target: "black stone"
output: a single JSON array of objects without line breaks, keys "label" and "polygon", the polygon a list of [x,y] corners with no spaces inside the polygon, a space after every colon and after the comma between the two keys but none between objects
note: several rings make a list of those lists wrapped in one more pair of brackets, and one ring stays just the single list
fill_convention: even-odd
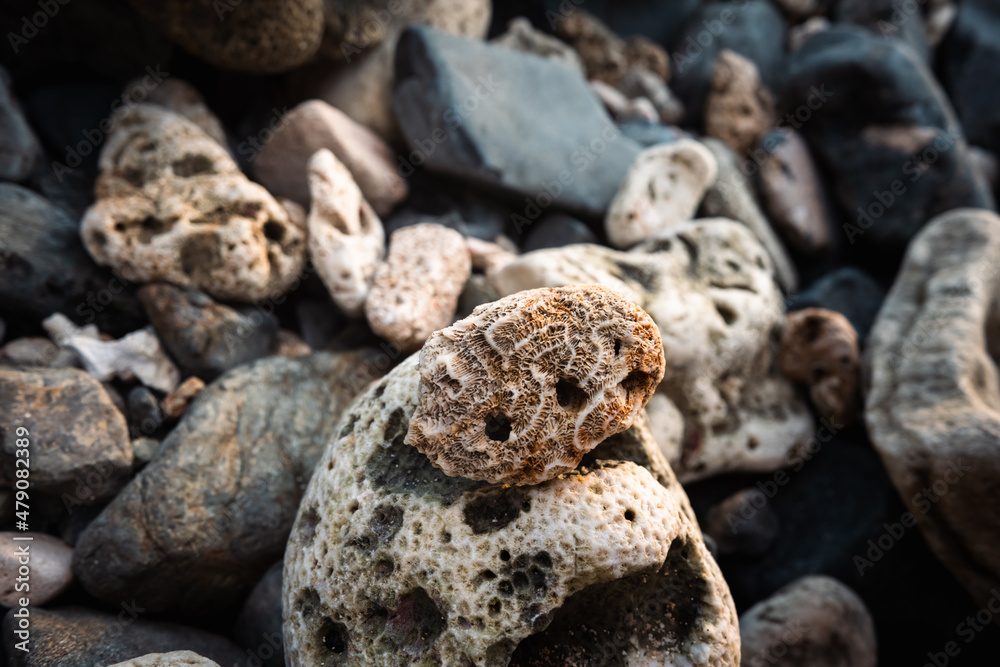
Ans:
[{"label": "black stone", "polygon": [[841,313],[850,321],[858,334],[860,343],[863,344],[874,322],[887,291],[876,280],[860,269],[853,267],[844,267],[827,274],[802,291],[788,298],[786,304],[788,312],[810,308],[823,308]]}]

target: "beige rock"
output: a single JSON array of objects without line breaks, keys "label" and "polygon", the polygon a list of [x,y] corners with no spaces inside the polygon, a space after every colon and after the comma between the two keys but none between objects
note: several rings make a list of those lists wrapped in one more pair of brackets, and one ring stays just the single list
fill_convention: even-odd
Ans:
[{"label": "beige rock", "polygon": [[739,653],[735,615],[726,584],[703,543],[683,491],[640,424],[608,440],[592,452],[581,469],[532,487],[495,486],[443,474],[403,439],[419,400],[418,357],[413,355],[358,399],[343,420],[339,437],[329,446],[305,495],[286,552],[283,582],[285,654],[289,667],[319,664],[334,652],[341,665],[405,664],[418,666],[519,664],[533,660],[552,665],[579,664],[602,654],[630,664],[694,664],[735,667]]},{"label": "beige rock", "polygon": [[328,149],[346,166],[365,199],[379,215],[383,216],[389,213],[397,203],[406,197],[409,189],[405,181],[396,171],[392,150],[379,136],[366,127],[357,123],[341,111],[320,100],[309,100],[292,109],[284,118],[282,126],[253,161],[254,176],[274,195],[289,198],[306,207],[310,205],[308,161],[318,150]]},{"label": "beige rock", "polygon": [[702,203],[702,210],[706,215],[730,218],[746,225],[754,234],[767,251],[770,258],[776,280],[786,294],[794,293],[798,287],[798,276],[793,262],[756,201],[747,178],[741,168],[746,162],[737,163],[737,158],[727,146],[718,140],[707,138],[703,143],[715,155],[718,173],[714,183],[709,186]]},{"label": "beige rock", "polygon": [[818,413],[832,422],[850,425],[855,419],[859,405],[860,352],[857,333],[847,318],[837,312],[819,308],[809,308],[788,314],[781,340],[779,360],[784,374],[791,379],[809,384],[810,397]]},{"label": "beige rock", "polygon": [[973,168],[977,170],[987,187],[992,190],[996,188],[1000,183],[1000,161],[995,154],[988,150],[974,146],[969,146],[969,155]]},{"label": "beige rock", "polygon": [[385,235],[380,219],[365,199],[346,166],[327,149],[321,149],[309,161],[309,174],[312,205],[309,216],[309,252],[320,276],[338,307],[353,318],[362,314],[377,266],[385,254]]},{"label": "beige rock", "polygon": [[951,2],[945,2],[929,8],[925,20],[925,29],[928,46],[933,48],[940,44],[952,26],[957,16],[957,5]]},{"label": "beige rock", "polygon": [[745,155],[756,143],[759,138],[775,124],[774,100],[761,81],[758,70],[753,62],[728,49],[723,49],[719,54],[714,67],[710,89],[705,102],[704,122],[706,135],[721,140],[738,155]]},{"label": "beige rock", "polygon": [[219,667],[218,663],[191,651],[184,650],[165,653],[154,653],[148,654],[111,665],[111,667]]},{"label": "beige rock", "polygon": [[[982,607],[1000,584],[1000,512],[996,481],[1000,473],[996,444],[1000,434],[1000,393],[997,364],[1000,319],[996,295],[1000,292],[1000,217],[986,210],[957,209],[933,218],[911,242],[902,266],[867,339],[864,359],[865,415],[868,432],[900,494],[935,554]],[[937,500],[929,509],[922,493],[931,487]]]},{"label": "beige rock", "polygon": [[822,182],[802,136],[790,128],[779,128],[764,135],[761,142],[765,155],[761,164],[758,179],[764,208],[777,231],[789,246],[806,255],[819,255],[830,250],[832,245],[831,230],[835,228],[826,203]]},{"label": "beige rock", "polygon": [[670,80],[669,59],[663,48],[647,39],[637,36],[624,39],[620,37],[593,15],[575,7],[572,12],[561,14],[553,26],[556,36],[568,43],[576,50],[583,62],[588,79],[601,81],[615,87],[627,69],[632,66],[642,67],[653,72],[664,81]]},{"label": "beige rock", "polygon": [[517,254],[495,242],[486,241],[473,237],[466,237],[465,239],[470,256],[472,268],[477,271],[485,272],[498,270],[517,258]]},{"label": "beige rock", "polygon": [[774,281],[767,254],[747,228],[730,220],[709,219],[686,222],[660,232],[627,253],[586,243],[530,252],[487,277],[501,296],[539,287],[578,284],[600,284],[618,292],[651,315],[660,330],[666,361],[665,377],[647,407],[651,429],[678,477],[685,482],[729,471],[774,471],[784,466],[787,454],[806,444],[814,431],[812,416],[792,382],[782,375],[777,363],[777,342],[784,320],[781,294]]},{"label": "beige rock", "polygon": [[[228,146],[224,128],[219,119],[209,108],[204,98],[196,88],[186,81],[172,77],[162,81],[154,87],[147,86],[141,78],[135,79],[126,86],[125,95],[126,99],[141,99],[146,103],[159,105],[185,117],[199,127],[206,134],[224,147]],[[145,93],[141,98],[137,94],[140,90]],[[136,92],[134,97],[132,91]]]},{"label": "beige rock", "polygon": [[43,155],[43,150],[38,140],[24,116],[23,111],[10,90],[10,78],[5,69],[0,66],[0,179],[18,182],[27,178]]},{"label": "beige rock", "polygon": [[518,293],[475,310],[471,316],[431,336],[420,351],[420,398],[405,439],[448,475],[505,484],[536,484],[576,468],[583,456],[606,438],[629,427],[652,394],[663,373],[663,352],[656,327],[647,314],[614,292],[599,286],[538,289]]},{"label": "beige rock", "polygon": [[271,352],[271,356],[280,356],[292,358],[309,354],[313,351],[307,343],[297,334],[290,330],[284,329],[280,329],[278,333],[277,340],[274,347]]},{"label": "beige rock", "polygon": [[835,579],[825,576],[807,576],[788,584],[769,598],[756,604],[743,614],[739,619],[742,645],[742,666],[749,667],[765,664],[781,667],[875,667],[877,663],[877,649],[873,620],[864,603],[855,592]]},{"label": "beige rock", "polygon": [[131,333],[116,341],[105,341],[78,335],[68,337],[62,344],[77,354],[89,374],[99,380],[106,381],[116,377],[126,381],[137,379],[145,385],[163,392],[172,392],[180,380],[180,372],[163,349],[151,326]]},{"label": "beige rock", "polygon": [[375,333],[408,352],[419,348],[432,333],[449,325],[457,305],[458,298],[471,272],[471,257],[465,239],[459,232],[435,223],[422,223],[399,229],[391,235],[388,257],[376,270],[365,307],[365,313],[369,324]]},{"label": "beige rock", "polygon": [[517,17],[509,22],[506,32],[496,37],[491,41],[496,44],[522,52],[530,53],[563,63],[585,75],[585,69],[582,61],[576,51],[564,42],[549,35],[533,28],[530,21],[523,17]]},{"label": "beige rock", "polygon": [[789,51],[794,52],[799,50],[811,36],[829,28],[830,22],[825,16],[815,16],[802,23],[789,29],[788,38]]},{"label": "beige rock", "polygon": [[646,239],[652,234],[691,219],[708,187],[716,178],[716,161],[711,152],[694,140],[682,139],[672,143],[655,145],[644,150],[636,159],[611,203],[605,221],[605,230],[612,245],[619,248],[628,248]]},{"label": "beige rock", "polygon": [[161,400],[161,408],[164,415],[170,418],[177,418],[181,416],[187,408],[190,403],[198,396],[205,387],[204,381],[195,376],[189,377]]},{"label": "beige rock", "polygon": [[219,299],[250,301],[276,297],[288,290],[301,273],[306,251],[304,214],[295,203],[275,201],[265,189],[244,177],[226,151],[192,122],[159,106],[142,104],[121,116],[103,148],[99,165],[102,170],[96,185],[97,202],[87,210],[82,222],[82,236],[88,252],[100,264],[111,266],[126,278],[140,282],[164,281],[187,287],[195,287]]},{"label": "beige rock", "polygon": [[0,365],[15,366],[27,366],[48,367],[59,357],[60,351],[59,347],[48,339],[40,337],[22,337],[9,341],[0,348]]},{"label": "beige rock", "polygon": [[648,99],[641,97],[631,99],[616,88],[600,80],[593,80],[588,83],[592,90],[608,112],[617,122],[640,121],[650,123],[658,122],[658,115],[656,110]]},{"label": "beige rock", "polygon": [[632,66],[627,69],[617,84],[618,89],[630,98],[643,97],[647,98],[656,110],[659,122],[666,125],[676,125],[681,121],[683,114],[683,105],[670,89],[662,78],[652,71],[642,67]]},{"label": "beige rock", "polygon": [[[0,604],[8,608],[19,606],[19,598],[28,597],[33,605],[44,605],[68,589],[73,581],[71,566],[73,550],[59,539],[43,533],[19,532],[0,532],[0,579],[3,583],[0,593]],[[24,554],[19,549],[27,546],[30,572],[30,591],[17,591],[15,587],[18,579],[20,566],[24,565]],[[15,539],[26,537],[31,538],[28,542]]]}]

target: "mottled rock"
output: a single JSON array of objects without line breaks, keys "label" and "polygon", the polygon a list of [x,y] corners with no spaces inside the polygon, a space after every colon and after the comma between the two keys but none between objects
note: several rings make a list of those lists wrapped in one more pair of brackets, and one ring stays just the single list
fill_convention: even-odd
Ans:
[{"label": "mottled rock", "polygon": [[751,183],[744,175],[742,169],[746,163],[737,159],[733,152],[719,140],[707,139],[703,142],[715,156],[718,167],[718,173],[714,183],[709,186],[702,203],[702,213],[711,216],[726,217],[740,222],[748,227],[767,251],[778,283],[787,294],[797,291],[798,279],[795,267],[785,248],[761,210],[751,188]]},{"label": "mottled rock", "polygon": [[864,364],[865,416],[868,432],[903,500],[935,554],[982,608],[1000,585],[1000,504],[995,502],[995,480],[1000,468],[994,445],[1000,434],[996,333],[1000,329],[995,295],[1000,287],[1000,218],[992,212],[960,208],[932,219],[910,245],[896,281],[888,295],[866,345]]},{"label": "mottled rock", "polygon": [[110,667],[220,667],[217,663],[189,650],[180,650],[167,653],[151,653],[111,665]]},{"label": "mottled rock", "polygon": [[43,154],[41,145],[24,116],[23,112],[10,87],[10,77],[4,69],[0,66],[0,179],[8,181],[23,181],[30,175]]},{"label": "mottled rock", "polygon": [[322,100],[308,100],[295,107],[284,116],[282,126],[260,152],[253,163],[254,174],[272,195],[291,199],[308,208],[311,200],[308,165],[311,157],[320,149],[327,149],[346,166],[365,199],[380,216],[386,215],[409,193],[406,181],[397,173],[392,150],[378,135]]},{"label": "mottled rock", "polygon": [[[28,607],[31,622],[30,651],[26,653],[14,649],[17,637],[14,633],[19,621],[14,617],[15,609],[8,611],[2,622],[4,644],[8,656],[12,656],[10,664],[17,667],[89,667],[120,662],[154,653],[189,651],[208,658],[221,665],[241,664],[246,657],[235,644],[223,637],[195,628],[172,623],[148,621],[141,616],[148,612],[129,595],[113,603],[119,608],[112,614],[74,606],[50,610],[34,607]],[[194,663],[200,667],[205,663]]]},{"label": "mottled rock", "polygon": [[156,395],[149,389],[139,384],[130,390],[127,396],[127,412],[130,435],[140,435],[151,436],[156,433],[165,420]]},{"label": "mottled rock", "polygon": [[819,415],[834,423],[841,423],[847,426],[853,423],[859,406],[859,386],[860,356],[857,334],[846,317],[834,311],[817,308],[808,308],[789,314],[781,338],[779,361],[784,374],[793,380],[808,384],[810,397]]},{"label": "mottled rock", "polygon": [[264,667],[285,667],[283,647],[282,626],[282,575],[283,563],[279,560],[267,572],[254,587],[243,606],[235,623],[234,632],[235,639],[260,659]]},{"label": "mottled rock", "polygon": [[885,296],[885,289],[873,278],[863,271],[854,267],[845,267],[828,273],[804,290],[787,299],[787,310],[792,311],[808,308],[822,308],[839,312],[847,318],[858,335],[859,345],[864,343],[879,311]]},{"label": "mottled rock", "polygon": [[584,66],[587,78],[616,86],[628,68],[634,66],[645,67],[664,80],[670,79],[670,64],[667,55],[661,47],[640,36],[631,37],[627,40],[620,37],[593,15],[581,9],[576,9],[557,18],[551,26],[559,38],[573,47],[579,55]]},{"label": "mottled rock", "polygon": [[110,603],[129,598],[152,611],[176,610],[204,614],[232,603],[251,586],[281,554],[302,493],[321,450],[335,435],[334,427],[353,396],[378,372],[365,352],[335,355],[321,353],[293,359],[270,357],[236,368],[206,388],[166,439],[155,457],[82,533],[74,552],[74,574],[89,593]]},{"label": "mottled rock", "polygon": [[433,223],[425,223],[402,228],[391,235],[388,257],[375,271],[371,290],[365,303],[366,319],[375,333],[406,351],[417,350],[432,333],[450,324],[462,289],[471,271],[471,256],[464,237],[455,231]]},{"label": "mottled rock", "polygon": [[189,405],[202,391],[205,387],[205,384],[199,377],[193,376],[188,378],[162,399],[161,404],[164,415],[168,418],[176,419],[182,415]]},{"label": "mottled rock", "polygon": [[753,606],[740,617],[740,632],[742,644],[742,665],[751,666],[764,663],[784,667],[839,667],[846,664],[855,667],[875,667],[878,663],[875,631],[870,613],[856,593],[839,581],[828,576],[809,576],[796,580],[775,593],[772,597]]},{"label": "mottled rock", "polygon": [[281,0],[265,3],[211,3],[204,0],[130,0],[131,4],[141,15],[188,52],[218,67],[260,74],[282,72],[303,64],[310,59],[319,47],[323,33],[323,0]]},{"label": "mottled rock", "polygon": [[570,215],[560,212],[552,212],[544,215],[532,224],[525,236],[522,249],[526,252],[543,248],[556,247],[577,243],[595,243],[599,240],[594,233],[586,224]]},{"label": "mottled rock", "polygon": [[[498,270],[515,259],[518,255],[500,244],[475,238],[467,237],[465,241],[469,254],[472,270],[483,273]],[[513,243],[508,239],[504,239],[505,245]]]},{"label": "mottled rock", "polygon": [[100,160],[101,173],[96,184],[97,202],[85,213],[81,232],[88,251],[100,265],[110,265],[127,278],[141,282],[162,281],[200,289],[217,298],[247,301],[272,298],[285,292],[301,274],[306,250],[304,214],[296,204],[279,205],[265,189],[244,177],[227,152],[191,121],[160,106],[138,105],[122,116],[104,144]]},{"label": "mottled rock", "polygon": [[821,255],[831,249],[835,227],[827,203],[823,183],[802,136],[792,129],[783,127],[766,133],[759,143],[764,155],[758,173],[758,179],[763,207],[781,238],[796,251],[811,256]]},{"label": "mottled rock", "polygon": [[678,124],[683,117],[683,105],[674,95],[661,77],[654,72],[643,67],[633,66],[626,70],[617,84],[618,89],[627,96],[631,98],[644,97],[648,99],[657,113],[658,121],[666,125]]},{"label": "mottled rock", "polygon": [[363,312],[375,272],[385,253],[385,235],[380,219],[365,199],[346,166],[328,150],[322,149],[311,158],[309,164],[309,175],[312,204],[308,219],[309,233],[309,252],[319,274],[335,303],[349,316],[356,317]]},{"label": "mottled rock", "polygon": [[583,62],[573,47],[560,40],[533,28],[530,21],[522,17],[518,17],[509,22],[506,32],[492,39],[492,43],[518,51],[535,54],[565,64],[585,76],[585,70]]},{"label": "mottled rock", "polygon": [[784,320],[780,292],[775,283],[767,255],[748,228],[729,220],[708,219],[683,223],[659,233],[626,253],[595,245],[577,245],[527,253],[488,278],[501,296],[539,287],[597,283],[616,291],[649,313],[660,329],[666,361],[665,377],[647,407],[654,436],[682,482],[728,471],[772,471],[784,466],[789,453],[808,442],[814,428],[808,409],[791,382],[781,374],[777,361],[777,343]]},{"label": "mottled rock", "polygon": [[277,339],[270,353],[275,356],[282,356],[290,358],[310,354],[313,350],[299,335],[292,331],[285,329],[280,329],[277,336]]},{"label": "mottled rock", "polygon": [[138,295],[161,343],[186,372],[209,381],[231,368],[267,355],[277,337],[278,327],[276,319],[261,309],[247,309],[243,311],[215,302],[207,295],[194,289],[187,289],[164,283],[152,283],[139,288]]},{"label": "mottled rock", "polygon": [[440,473],[423,454],[402,442],[419,399],[418,357],[412,356],[360,398],[344,419],[342,435],[330,444],[305,495],[286,554],[284,585],[286,660],[292,667],[334,660],[347,666],[386,662],[419,665],[460,664],[592,664],[607,655],[623,661],[690,662],[735,667],[738,655],[732,605],[725,585],[690,516],[685,495],[641,425],[608,440],[613,449],[571,473],[532,487],[493,486]]},{"label": "mottled rock", "polygon": [[[399,40],[394,105],[402,130],[412,150],[407,159],[417,165],[422,158],[427,169],[456,177],[467,183],[530,201],[544,194],[556,207],[590,217],[602,217],[640,147],[620,134],[580,76],[572,70],[548,60],[418,26],[407,30]],[[512,133],[518,136],[518,142],[508,141]]]},{"label": "mottled rock", "polygon": [[[71,559],[73,550],[59,539],[43,533],[11,532],[1,532],[0,537],[0,579],[4,582],[3,589],[0,593],[0,605],[7,607],[16,607],[20,604],[18,600],[23,597],[28,597],[33,605],[44,605],[68,589],[72,582]],[[19,567],[26,564],[30,567],[29,583],[30,591],[19,591],[15,588],[19,574]],[[30,541],[14,541],[17,537],[30,538]],[[27,550],[27,564],[25,561],[25,546]],[[26,499],[29,507],[31,499]]]},{"label": "mottled rock", "polygon": [[763,85],[753,62],[725,48],[716,59],[709,92],[705,104],[704,126],[706,135],[719,139],[740,156],[746,153],[756,144],[758,139],[775,124],[774,98]]},{"label": "mottled rock", "polygon": [[779,531],[779,520],[777,514],[769,507],[767,495],[758,488],[741,489],[728,497],[708,511],[703,530],[714,539],[720,554],[741,554],[752,557],[758,557],[766,553],[774,541]]},{"label": "mottled rock", "polygon": [[163,392],[171,392],[180,380],[180,372],[164,351],[152,327],[147,327],[114,341],[106,341],[83,335],[71,335],[60,343],[75,352],[89,374],[99,380],[106,381],[117,378],[127,381],[137,379],[145,385]]},{"label": "mottled rock", "polygon": [[695,140],[681,139],[674,143],[658,145],[645,150],[637,157],[609,208],[605,223],[605,230],[611,243],[618,248],[628,248],[644,240],[655,233],[691,219],[708,187],[715,181],[717,173],[716,161],[711,152]]},{"label": "mottled rock", "polygon": [[[150,89],[141,79],[133,80],[126,88],[124,94],[126,99],[141,99],[146,103],[159,105],[187,118],[223,147],[227,147],[226,134],[221,122],[208,106],[204,98],[196,88],[184,80],[173,77],[162,81]],[[142,96],[138,93],[141,88]]]},{"label": "mottled rock", "polygon": [[632,122],[657,122],[658,116],[656,109],[649,100],[643,97],[630,98],[619,90],[606,83],[597,80],[589,81],[589,86],[604,107],[617,123]]},{"label": "mottled rock", "polygon": [[3,476],[7,485],[12,485],[15,479],[17,452],[27,445],[30,462],[30,484],[34,490],[51,494],[66,493],[83,485],[85,492],[76,494],[81,501],[92,502],[112,496],[124,483],[131,470],[132,456],[125,419],[99,382],[77,368],[24,370],[0,369],[0,426]]}]

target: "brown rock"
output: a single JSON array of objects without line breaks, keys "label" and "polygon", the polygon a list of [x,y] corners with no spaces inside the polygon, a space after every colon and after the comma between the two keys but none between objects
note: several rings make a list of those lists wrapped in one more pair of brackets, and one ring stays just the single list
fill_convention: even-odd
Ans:
[{"label": "brown rock", "polygon": [[675,125],[679,123],[683,115],[683,105],[670,89],[661,76],[646,68],[637,66],[632,66],[627,69],[619,81],[617,86],[620,91],[630,98],[645,97],[650,101],[658,115],[659,122],[665,125]]},{"label": "brown rock", "polygon": [[[44,605],[68,589],[73,579],[71,564],[73,550],[59,539],[43,533],[17,532],[1,532],[0,537],[0,579],[3,583],[0,593],[0,604],[6,607],[19,607],[19,598],[28,597],[33,605]],[[30,591],[17,591],[14,586],[17,582],[19,567],[24,565],[24,546],[28,551],[28,565],[30,569]],[[20,537],[32,540],[14,540]],[[30,507],[30,499],[26,501]]]},{"label": "brown rock", "polygon": [[204,381],[195,376],[189,377],[175,389],[162,399],[161,404],[161,408],[165,416],[172,418],[176,418],[181,416],[187,408],[190,403],[198,396],[205,387]]},{"label": "brown rock", "polygon": [[713,72],[711,88],[705,101],[705,135],[720,139],[736,153],[741,156],[751,149],[762,135],[775,124],[774,100],[764,86],[756,67],[751,61],[728,49],[723,49],[717,58]]},{"label": "brown rock", "polygon": [[761,556],[766,552],[778,535],[779,525],[778,515],[769,506],[767,497],[759,488],[749,488],[734,493],[709,510],[704,525],[704,532],[715,540],[720,555],[741,554],[753,557]]},{"label": "brown rock", "polygon": [[779,358],[782,370],[790,379],[809,384],[810,397],[819,415],[835,423],[850,425],[856,417],[859,401],[858,387],[860,364],[857,333],[847,318],[837,312],[820,308],[809,308],[789,313],[781,339]]},{"label": "brown rock", "polygon": [[555,34],[561,39],[569,43],[576,50],[584,64],[587,79],[601,81],[615,87],[630,65],[650,70],[665,81],[669,79],[669,60],[663,48],[647,39],[637,36],[624,40],[594,16],[583,10],[577,9],[562,16],[553,26]]}]

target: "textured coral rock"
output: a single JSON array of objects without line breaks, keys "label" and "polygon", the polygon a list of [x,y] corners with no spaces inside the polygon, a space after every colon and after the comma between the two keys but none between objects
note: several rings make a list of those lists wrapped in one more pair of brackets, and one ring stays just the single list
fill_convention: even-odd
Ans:
[{"label": "textured coral rock", "polygon": [[774,100],[762,82],[756,67],[753,62],[725,48],[719,55],[714,66],[711,88],[705,104],[705,129],[706,135],[720,139],[735,152],[742,156],[753,147],[756,142],[774,123]]},{"label": "textured coral rock", "polygon": [[688,220],[693,216],[706,190],[715,181],[717,170],[716,160],[710,151],[694,140],[682,139],[674,143],[657,145],[643,151],[636,159],[609,207],[605,223],[608,238],[615,247],[628,248],[645,239],[654,232]]},{"label": "textured coral rock", "polygon": [[663,351],[655,323],[643,311],[614,292],[598,286],[529,290],[477,308],[471,316],[433,335],[420,351],[420,399],[404,442],[422,452],[448,475],[507,484],[535,484],[574,469],[587,452],[611,435],[627,428],[648,400],[663,375]]},{"label": "textured coral rock", "polygon": [[783,372],[791,379],[809,384],[810,397],[819,414],[833,422],[849,425],[855,420],[859,399],[860,354],[857,334],[847,317],[834,311],[818,308],[809,308],[789,314],[782,336],[780,350],[780,362]]},{"label": "textured coral rock", "polygon": [[219,667],[217,663],[196,653],[186,650],[163,653],[156,653],[148,654],[117,663],[110,667]]},{"label": "textured coral rock", "polygon": [[549,665],[680,664],[735,667],[740,660],[734,608],[724,580],[701,539],[683,491],[641,424],[610,438],[587,456],[581,469],[535,486],[496,486],[444,474],[404,439],[421,397],[418,356],[413,355],[360,397],[342,419],[339,437],[327,448],[302,502],[286,554],[284,574],[284,634],[287,665],[294,667],[310,665]]},{"label": "textured coral rock", "polygon": [[208,106],[204,98],[194,86],[181,79],[172,77],[157,84],[153,89],[144,84],[142,78],[135,79],[126,86],[124,97],[128,99],[141,99],[145,102],[162,106],[189,119],[223,147],[227,146],[226,134],[221,122]]},{"label": "textured coral rock", "polygon": [[380,219],[365,199],[347,167],[327,149],[321,149],[309,161],[309,179],[312,202],[308,220],[309,234],[309,252],[320,276],[336,304],[349,316],[359,316],[363,311],[374,274],[385,253],[385,234]]},{"label": "textured coral rock", "polygon": [[579,244],[527,253],[487,277],[501,296],[532,288],[596,283],[612,289],[650,314],[660,330],[666,362],[664,378],[648,405],[650,428],[680,479],[687,481],[727,471],[770,471],[783,467],[789,453],[806,444],[815,428],[808,409],[792,382],[782,375],[777,363],[777,343],[784,320],[780,291],[775,283],[767,253],[747,228],[731,220],[709,219],[686,222],[658,233],[627,253],[595,245]]},{"label": "textured coral rock", "polygon": [[749,667],[766,664],[781,667],[875,667],[877,663],[877,646],[873,620],[864,603],[855,592],[835,579],[825,576],[807,576],[788,584],[769,598],[754,605],[740,617],[740,630],[742,645],[742,665]]},{"label": "textured coral rock", "polygon": [[464,237],[459,232],[435,223],[423,223],[398,229],[391,237],[388,257],[375,271],[371,290],[365,305],[365,314],[373,331],[406,351],[411,351],[420,347],[433,332],[443,328],[452,322],[460,294],[471,272],[471,256]]},{"label": "textured coral rock", "polygon": [[641,66],[654,72],[663,80],[670,79],[669,59],[662,48],[649,40],[638,36],[627,39],[621,38],[597,18],[586,11],[575,9],[573,11],[561,14],[554,22],[550,20],[556,35],[574,48],[585,66],[587,79],[602,81],[614,87],[630,66]]},{"label": "textured coral rock", "polygon": [[160,280],[199,289],[217,298],[246,301],[270,298],[285,292],[301,273],[306,249],[304,212],[295,204],[280,205],[265,189],[244,177],[226,151],[192,122],[164,108],[153,105],[140,105],[117,117],[116,128],[104,144],[99,164],[101,172],[96,185],[97,202],[87,210],[82,223],[82,236],[88,252],[99,264],[111,266],[127,279],[145,282]]},{"label": "textured coral rock", "polygon": [[983,608],[1000,584],[1000,510],[997,481],[1000,471],[997,442],[1000,437],[1000,393],[997,368],[1000,313],[996,296],[1000,290],[1000,218],[990,211],[959,208],[931,220],[910,245],[904,263],[867,340],[864,364],[867,428],[891,478],[935,554]]}]

